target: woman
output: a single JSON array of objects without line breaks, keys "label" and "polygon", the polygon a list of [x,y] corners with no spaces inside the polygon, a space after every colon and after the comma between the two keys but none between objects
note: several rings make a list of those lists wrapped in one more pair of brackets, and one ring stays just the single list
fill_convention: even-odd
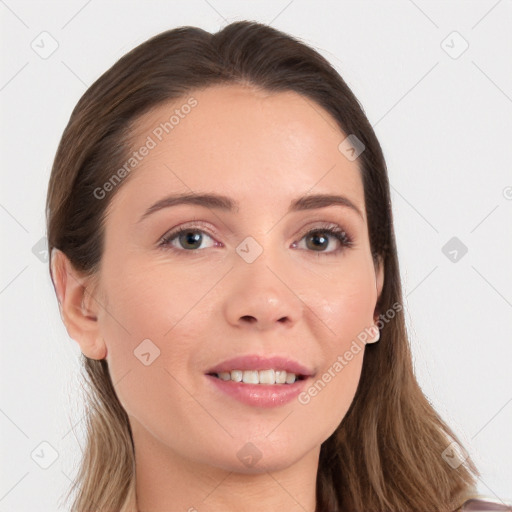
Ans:
[{"label": "woman", "polygon": [[475,493],[477,470],[452,431],[432,408],[414,377],[405,326],[386,165],[379,143],[358,101],[340,76],[318,53],[291,37],[260,23],[236,22],[213,35],[195,27],[183,27],[157,35],[129,52],[88,89],[75,108],[57,151],[48,189],[47,220],[51,274],[68,334],[79,343],[90,386],[86,447],[75,487],[74,511],[275,510],[300,511],[454,511]]}]

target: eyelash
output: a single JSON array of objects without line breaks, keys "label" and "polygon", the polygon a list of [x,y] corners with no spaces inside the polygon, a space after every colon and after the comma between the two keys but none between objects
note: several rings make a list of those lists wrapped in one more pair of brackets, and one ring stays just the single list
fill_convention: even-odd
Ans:
[{"label": "eyelash", "polygon": [[[351,237],[346,231],[335,224],[329,224],[324,227],[316,227],[308,231],[302,235],[299,241],[308,236],[315,233],[326,234],[336,239],[340,242],[341,247],[332,251],[307,251],[310,252],[315,253],[319,256],[329,256],[336,255],[342,252],[346,249],[353,247],[354,243]],[[172,241],[184,233],[195,232],[199,232],[205,234],[211,238],[214,238],[208,232],[197,226],[188,226],[184,227],[181,227],[163,236],[160,240],[158,246],[163,249],[180,253],[187,252],[198,252],[202,249],[193,249],[189,250],[185,249],[179,249],[171,246]]]}]

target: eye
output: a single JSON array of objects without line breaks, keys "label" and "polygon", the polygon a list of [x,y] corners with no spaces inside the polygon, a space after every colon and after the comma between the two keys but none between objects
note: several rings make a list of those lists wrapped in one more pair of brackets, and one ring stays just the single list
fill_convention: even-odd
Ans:
[{"label": "eye", "polygon": [[[159,246],[175,250],[186,250],[193,251],[197,249],[203,249],[206,248],[201,246],[204,240],[204,236],[213,240],[213,238],[204,231],[200,229],[192,227],[181,227],[163,236],[160,241]],[[177,248],[175,242],[180,245]]]},{"label": "eye", "polygon": [[[302,236],[301,241],[305,239],[306,248],[311,249],[312,252],[316,252],[319,254],[330,255],[337,254],[345,249],[353,246],[353,242],[350,236],[340,226],[331,224],[324,227],[316,228],[309,230]],[[339,245],[332,250],[323,250],[331,245],[329,239],[333,240],[335,246]],[[297,243],[294,243],[293,248],[299,247]]]}]

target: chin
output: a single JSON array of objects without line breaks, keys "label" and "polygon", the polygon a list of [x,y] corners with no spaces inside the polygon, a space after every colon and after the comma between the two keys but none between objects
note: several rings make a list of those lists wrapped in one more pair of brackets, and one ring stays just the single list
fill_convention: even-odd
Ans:
[{"label": "chin", "polygon": [[[213,464],[218,467],[227,471],[235,473],[252,475],[276,472],[283,470],[292,466],[296,462],[289,454],[279,454],[274,452],[273,454],[268,457],[254,458],[253,461],[241,461],[235,455],[235,459],[226,460],[225,457]],[[208,462],[212,464],[212,459]]]},{"label": "chin", "polygon": [[268,472],[275,472],[288,468],[304,457],[306,453],[299,450],[303,443],[296,439],[291,446],[275,441],[277,440],[251,438],[252,440],[235,441],[223,447],[219,453],[212,454],[205,462],[223,469],[230,472],[245,474],[258,474]]}]

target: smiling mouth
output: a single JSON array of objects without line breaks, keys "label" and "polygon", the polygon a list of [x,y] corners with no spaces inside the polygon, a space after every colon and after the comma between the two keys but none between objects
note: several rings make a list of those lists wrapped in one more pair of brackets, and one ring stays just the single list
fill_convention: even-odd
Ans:
[{"label": "smiling mouth", "polygon": [[307,376],[301,374],[297,374],[283,370],[265,369],[267,370],[234,370],[223,372],[211,372],[207,374],[225,381],[230,381],[247,384],[268,385],[289,385],[299,381],[307,379]]}]

